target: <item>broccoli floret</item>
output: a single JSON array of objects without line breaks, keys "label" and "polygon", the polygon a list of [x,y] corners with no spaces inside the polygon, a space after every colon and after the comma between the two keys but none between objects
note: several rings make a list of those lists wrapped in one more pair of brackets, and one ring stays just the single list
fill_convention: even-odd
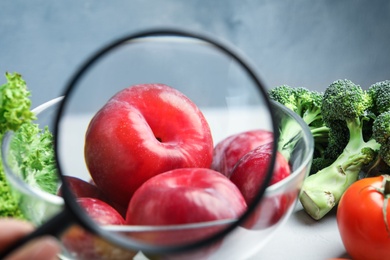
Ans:
[{"label": "broccoli floret", "polygon": [[[315,143],[315,151],[318,156],[321,156],[327,144],[329,128],[323,122],[321,110],[321,105],[323,93],[312,91],[302,87],[294,88],[287,85],[282,85],[274,88],[269,91],[269,98],[285,106],[293,111],[303,119],[310,129]],[[286,119],[280,123],[279,150],[288,161],[289,159],[298,139],[297,137],[301,134],[301,130],[293,120]]]},{"label": "broccoli floret", "polygon": [[370,129],[373,137],[381,145],[380,149],[379,154],[380,155],[375,163],[368,169],[367,174],[369,176],[375,176],[379,174],[389,174],[390,170],[390,139],[389,141],[390,133],[390,117],[389,113],[390,109],[390,80],[385,80],[374,84],[369,87],[368,92],[372,99],[373,100],[372,117],[375,120],[372,120],[371,129],[368,128],[366,132],[369,133]]},{"label": "broccoli floret", "polygon": [[368,92],[371,97],[373,101],[373,106],[372,111],[373,109],[374,114],[378,115],[387,111],[390,111],[390,80],[386,80],[384,81],[375,83],[369,87]]},{"label": "broccoli floret", "polygon": [[299,87],[294,89],[297,105],[297,111],[296,111],[309,126],[318,127],[323,125],[322,117],[321,113],[322,93],[314,91],[311,91],[303,87]]},{"label": "broccoli floret", "polygon": [[321,106],[323,93],[309,90],[305,88],[301,87],[294,88],[287,85],[282,85],[274,88],[269,91],[269,97],[273,100],[282,104],[292,110],[300,116],[310,126],[323,126],[322,119],[321,110]]},{"label": "broccoli floret", "polygon": [[332,120],[339,120],[344,121],[348,124],[349,123],[357,123],[360,125],[361,120],[366,114],[369,109],[373,106],[373,102],[369,94],[364,91],[360,86],[355,84],[349,80],[338,80],[334,82],[325,90],[322,102],[322,112],[325,123],[326,123]]},{"label": "broccoli floret", "polygon": [[373,136],[377,142],[384,146],[389,139],[390,137],[390,110],[388,111],[383,113],[377,116],[374,122],[373,127]]},{"label": "broccoli floret", "polygon": [[[369,94],[360,87],[349,80],[337,80],[327,87],[324,93],[322,104],[322,114],[325,124],[335,132],[341,129],[347,129],[348,133],[348,141],[341,153],[332,164],[316,173],[307,177],[303,185],[300,200],[307,213],[316,220],[320,219],[332,209],[339,201],[345,190],[354,182],[358,179],[360,171],[364,165],[368,164],[374,160],[379,149],[380,144],[373,139],[365,140],[363,132],[365,122],[372,120],[368,115],[373,105],[372,99]],[[346,138],[342,132],[341,138]],[[334,137],[334,142],[337,142],[337,137]]]},{"label": "broccoli floret", "polygon": [[310,175],[316,173],[322,169],[327,167],[333,163],[334,161],[334,160],[329,158],[321,157],[318,156],[318,157],[313,158],[312,163],[310,169]]},{"label": "broccoli floret", "polygon": [[327,146],[324,152],[322,157],[330,161],[335,161],[338,157],[341,154],[348,143],[349,139],[349,132],[347,127],[345,121],[339,120],[327,120],[326,124],[329,128],[329,133]]},{"label": "broccoli floret", "polygon": [[380,156],[385,163],[390,166],[390,110],[389,110],[378,115],[375,120],[373,126],[373,138],[381,145],[380,150],[379,152]]},{"label": "broccoli floret", "polygon": [[295,112],[297,109],[296,104],[296,100],[294,88],[291,87],[287,85],[281,85],[274,88],[269,91],[269,97],[273,100],[282,104]]}]

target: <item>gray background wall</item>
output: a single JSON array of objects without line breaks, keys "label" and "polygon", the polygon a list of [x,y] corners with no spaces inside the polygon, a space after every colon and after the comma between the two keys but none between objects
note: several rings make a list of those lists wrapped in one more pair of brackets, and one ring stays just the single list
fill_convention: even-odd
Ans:
[{"label": "gray background wall", "polygon": [[[269,87],[284,84],[322,90],[333,81],[340,78],[347,78],[366,88],[373,83],[390,78],[390,1],[333,0],[325,1],[297,0],[293,1],[273,0],[209,0],[167,0],[143,1],[139,0],[127,1],[81,0],[56,1],[38,0],[33,1],[15,0],[0,0],[0,72],[2,76],[6,71],[22,73],[33,94],[32,98],[34,106],[60,95],[66,82],[78,66],[94,51],[114,38],[130,32],[155,26],[176,26],[210,33],[229,41],[241,49],[255,64]],[[0,84],[6,81],[1,75]]]}]

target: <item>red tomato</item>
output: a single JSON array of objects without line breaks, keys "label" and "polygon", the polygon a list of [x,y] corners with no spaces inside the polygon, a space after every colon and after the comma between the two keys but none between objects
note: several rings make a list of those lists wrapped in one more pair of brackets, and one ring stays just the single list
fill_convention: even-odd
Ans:
[{"label": "red tomato", "polygon": [[374,260],[390,260],[390,176],[385,175],[376,177],[362,179],[352,184],[343,195],[338,205],[337,220],[339,231],[344,245],[349,255],[355,260],[361,260],[365,259]]}]

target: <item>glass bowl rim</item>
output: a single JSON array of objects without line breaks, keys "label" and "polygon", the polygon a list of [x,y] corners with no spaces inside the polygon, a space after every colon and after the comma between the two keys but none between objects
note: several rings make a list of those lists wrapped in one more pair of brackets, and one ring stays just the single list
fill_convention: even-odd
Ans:
[{"label": "glass bowl rim", "polygon": [[[309,166],[311,162],[314,149],[314,141],[309,128],[305,122],[296,113],[282,105],[274,101],[271,101],[272,105],[276,106],[295,120],[299,124],[302,129],[305,146],[307,150],[306,154],[302,162],[289,176],[267,188],[264,195],[266,197],[277,193],[282,189],[299,178],[304,170],[304,168]],[[3,166],[7,177],[12,184],[15,185],[25,193],[36,198],[53,204],[57,206],[61,206],[65,205],[64,199],[57,195],[52,194],[39,190],[38,188],[30,187],[14,173],[7,163],[6,155],[4,151],[8,149],[9,141],[13,134],[13,131],[7,131],[4,136],[1,143]],[[110,230],[117,231],[140,232],[161,230],[162,231],[182,229],[187,229],[202,228],[214,225],[225,225],[238,220],[236,219],[224,219],[222,220],[218,220],[194,223],[158,226],[146,225],[132,226],[128,225],[114,226],[109,225],[103,228]],[[32,110],[36,116],[50,107],[62,101],[64,97],[61,96],[50,100],[38,106]]]}]

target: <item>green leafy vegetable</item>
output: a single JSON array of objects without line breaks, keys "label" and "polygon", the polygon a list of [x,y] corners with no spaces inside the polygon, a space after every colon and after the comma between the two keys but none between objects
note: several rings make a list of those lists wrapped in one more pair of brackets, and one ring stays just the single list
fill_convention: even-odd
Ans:
[{"label": "green leafy vegetable", "polygon": [[12,217],[20,219],[25,219],[25,218],[18,206],[18,204],[12,194],[9,186],[5,178],[5,176],[2,165],[0,165],[1,166],[0,173],[0,217]]},{"label": "green leafy vegetable", "polygon": [[[36,116],[30,111],[31,102],[30,98],[30,93],[27,89],[26,83],[19,74],[15,73],[14,74],[6,73],[7,83],[0,86],[0,138],[2,139],[5,132],[12,130],[17,130],[24,122],[31,122]],[[0,216],[6,217],[25,218],[19,209],[16,201],[12,195],[11,191],[6,179],[1,159],[0,160]]]},{"label": "green leafy vegetable", "polygon": [[14,73],[15,74],[6,73],[7,83],[0,86],[0,135],[3,136],[6,131],[12,130],[14,131],[18,129],[23,123],[30,122],[35,119],[35,115],[30,109],[31,106],[30,93],[27,88],[26,83],[22,78],[20,74]]},{"label": "green leafy vegetable", "polygon": [[[40,130],[38,126],[32,122],[36,119],[35,115],[30,109],[31,105],[30,92],[27,88],[26,83],[18,73],[5,73],[7,83],[0,86],[0,138],[3,139],[4,134],[8,131],[15,131],[15,139],[11,142],[11,146],[12,153],[6,156],[13,156],[14,164],[12,167],[19,169],[23,179],[31,185],[51,193],[55,193],[57,186],[57,176],[55,166],[52,140],[52,136],[48,129]],[[13,195],[10,187],[6,179],[2,162],[0,159],[0,217],[6,217],[25,218],[18,206],[18,202]]]},{"label": "green leafy vegetable", "polygon": [[14,171],[20,173],[22,178],[29,186],[40,189],[52,194],[56,194],[58,186],[58,176],[56,173],[56,169],[53,145],[53,138],[52,134],[47,127],[40,129],[38,124],[23,124],[15,133],[10,145],[10,154],[13,158]]}]

